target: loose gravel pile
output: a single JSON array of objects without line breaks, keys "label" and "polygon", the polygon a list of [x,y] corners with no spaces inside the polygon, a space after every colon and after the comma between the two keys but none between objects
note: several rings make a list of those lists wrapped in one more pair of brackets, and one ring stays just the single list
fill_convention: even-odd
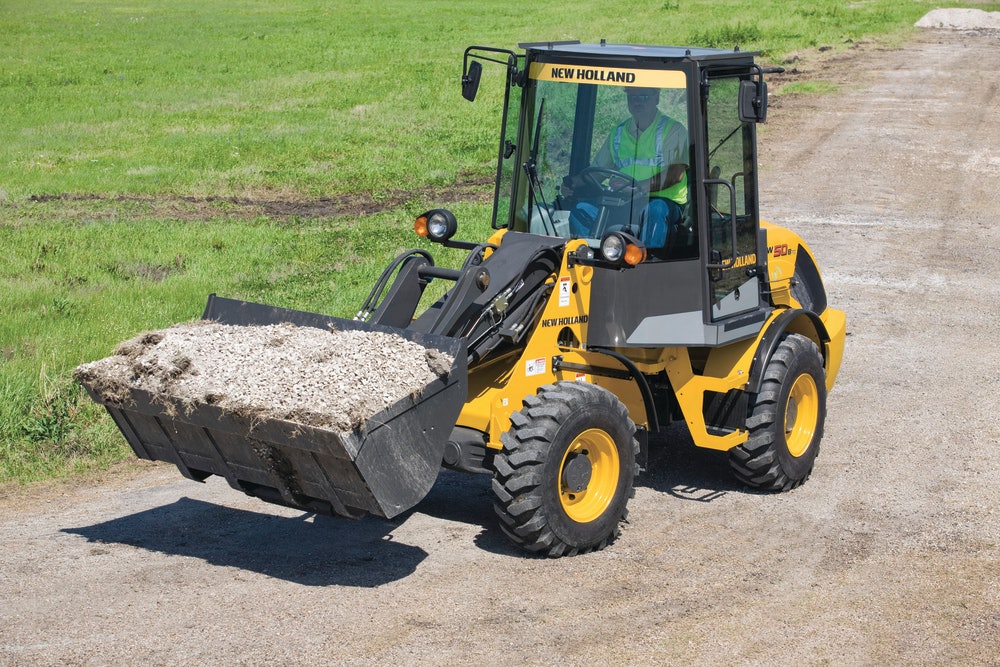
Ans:
[{"label": "loose gravel pile", "polygon": [[326,330],[285,324],[258,326],[236,326],[200,321],[142,334],[120,345],[113,356],[77,367],[76,378],[110,404],[126,406],[133,402],[133,389],[151,393],[168,414],[190,413],[202,405],[212,405],[254,420],[279,419],[320,427],[349,430],[408,395],[418,395],[428,383],[447,373],[453,361],[449,355],[393,335],[379,332]]},{"label": "loose gravel pile", "polygon": [[930,11],[914,25],[919,28],[976,31],[982,30],[989,31],[1000,31],[1000,12],[987,12],[979,9],[961,8],[953,8],[949,9],[937,9]]}]

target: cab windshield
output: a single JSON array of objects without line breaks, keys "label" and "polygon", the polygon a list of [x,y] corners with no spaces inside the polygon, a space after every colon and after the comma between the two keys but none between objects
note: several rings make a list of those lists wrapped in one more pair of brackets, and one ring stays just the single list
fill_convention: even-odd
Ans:
[{"label": "cab windshield", "polygon": [[687,171],[691,163],[686,79],[683,71],[579,67],[549,63],[533,63],[529,70],[527,114],[522,130],[526,158],[515,194],[515,228],[565,238],[583,238],[596,247],[601,237],[609,231],[624,231],[643,243],[655,256],[694,251]]}]

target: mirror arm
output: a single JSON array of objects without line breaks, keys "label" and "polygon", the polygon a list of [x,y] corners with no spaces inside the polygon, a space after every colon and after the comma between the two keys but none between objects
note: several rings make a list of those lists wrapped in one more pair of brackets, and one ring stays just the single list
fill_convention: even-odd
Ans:
[{"label": "mirror arm", "polygon": [[[492,62],[507,66],[508,74],[512,81],[516,81],[518,75],[517,64],[517,54],[509,49],[503,49],[481,46],[470,46],[465,49],[463,60],[462,91],[463,97],[473,102],[478,91],[482,68],[481,61]],[[501,54],[506,55],[507,59],[500,59],[496,57],[491,57],[485,54]]]}]

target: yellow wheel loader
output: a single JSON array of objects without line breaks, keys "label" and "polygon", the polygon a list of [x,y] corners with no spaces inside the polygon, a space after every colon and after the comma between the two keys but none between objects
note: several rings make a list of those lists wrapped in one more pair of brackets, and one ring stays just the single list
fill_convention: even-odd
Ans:
[{"label": "yellow wheel loader", "polygon": [[[809,477],[820,446],[828,392],[834,384],[845,343],[845,314],[829,307],[815,257],[797,234],[759,220],[756,124],[765,120],[767,95],[763,69],[749,52],[614,44],[524,43],[517,51],[479,46],[465,50],[461,94],[474,102],[484,66],[501,69],[506,87],[490,238],[473,242],[456,240],[457,219],[440,208],[416,218],[415,232],[431,242],[468,251],[461,269],[439,268],[426,248],[406,251],[388,266],[353,321],[211,296],[202,318],[240,327],[288,323],[312,327],[393,333],[455,360],[436,380],[347,431],[279,420],[246,419],[207,402],[172,411],[138,388],[128,398],[90,393],[107,408],[138,456],[172,462],[192,480],[220,474],[236,489],[268,501],[332,515],[393,517],[415,506],[430,489],[442,467],[490,475],[501,528],[519,547],[552,557],[602,549],[618,535],[637,476],[645,464],[649,437],[674,421],[684,421],[696,446],[728,452],[732,470],[741,483],[778,492],[796,487]],[[449,281],[442,297],[421,299],[431,281]]]}]

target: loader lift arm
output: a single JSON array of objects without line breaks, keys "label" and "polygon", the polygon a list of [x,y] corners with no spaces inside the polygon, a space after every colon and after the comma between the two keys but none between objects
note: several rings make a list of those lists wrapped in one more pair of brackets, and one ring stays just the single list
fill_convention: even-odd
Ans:
[{"label": "loader lift arm", "polygon": [[[461,269],[453,270],[437,268],[426,258],[408,251],[402,255],[401,268],[383,301],[370,319],[370,323],[406,328],[413,331],[461,339],[467,344],[469,365],[475,365],[500,350],[516,346],[532,328],[552,288],[551,279],[561,260],[564,241],[556,237],[517,234],[504,236],[487,257],[483,258],[482,246],[476,245]],[[453,280],[455,285],[424,312],[410,321],[430,277]]]}]

